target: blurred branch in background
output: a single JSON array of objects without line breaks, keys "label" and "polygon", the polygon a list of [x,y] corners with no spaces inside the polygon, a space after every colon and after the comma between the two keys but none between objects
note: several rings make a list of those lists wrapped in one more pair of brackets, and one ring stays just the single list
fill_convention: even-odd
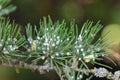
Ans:
[{"label": "blurred branch in background", "polygon": [[12,1],[10,0],[0,0],[0,16],[7,15],[5,14],[9,15],[8,14],[16,9],[16,7],[10,4],[10,5],[8,4]]}]

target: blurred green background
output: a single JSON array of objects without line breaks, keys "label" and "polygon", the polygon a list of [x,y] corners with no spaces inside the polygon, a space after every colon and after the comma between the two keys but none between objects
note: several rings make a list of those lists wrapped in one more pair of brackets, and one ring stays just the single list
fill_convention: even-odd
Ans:
[{"label": "blurred green background", "polygon": [[49,15],[51,16],[53,20],[62,20],[63,18],[69,21],[73,19],[75,19],[77,23],[81,23],[80,24],[86,21],[87,20],[91,20],[96,21],[101,20],[101,22],[105,25],[111,23],[116,23],[120,24],[120,0],[12,0],[12,5],[13,3],[16,7],[17,5],[17,10],[9,15],[11,19],[15,19],[16,22],[22,25],[24,25],[28,23],[29,22],[33,24],[38,24],[40,19],[44,16],[48,16]]},{"label": "blurred green background", "polygon": [[[23,26],[27,24],[29,22],[34,25],[39,25],[39,22],[42,17],[50,15],[51,17],[54,21],[59,20],[66,19],[67,22],[69,22],[74,19],[75,19],[79,26],[80,26],[87,20],[91,20],[95,22],[96,22],[101,19],[101,23],[105,26],[103,27],[107,26],[108,27],[104,28],[108,30],[103,30],[102,35],[106,34],[107,32],[111,31],[113,32],[105,38],[109,40],[109,41],[110,42],[106,41],[106,44],[111,44],[112,41],[116,41],[117,45],[118,44],[120,43],[120,36],[119,38],[120,32],[120,0],[12,0],[11,4],[13,4],[17,7],[16,11],[15,11],[8,15],[10,18],[11,19],[15,20],[16,23],[21,25]],[[15,70],[7,67],[1,66],[0,67],[0,71],[7,72],[4,74],[2,72],[2,76],[0,73],[0,80],[58,80],[58,78],[54,76],[55,74],[54,72],[50,72],[46,74],[48,75],[39,75],[39,72],[33,72],[30,70],[22,69],[21,67],[19,74],[16,74]],[[118,54],[117,56],[119,60],[118,63],[120,60],[120,46],[116,48],[119,50],[114,52]],[[114,36],[114,35],[118,35],[119,36]],[[111,46],[115,45],[113,44],[114,45],[109,45]],[[116,29],[114,29],[112,28],[116,28]],[[116,30],[117,29],[117,30],[117,34],[116,31]],[[111,35],[112,34],[112,37]],[[6,76],[8,77],[5,77]]]}]

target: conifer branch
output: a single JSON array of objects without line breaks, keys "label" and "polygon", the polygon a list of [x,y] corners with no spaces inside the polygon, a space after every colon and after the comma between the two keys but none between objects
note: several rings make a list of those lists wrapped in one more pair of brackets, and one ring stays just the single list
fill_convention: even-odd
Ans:
[{"label": "conifer branch", "polygon": [[[106,52],[101,51],[107,48],[106,47],[106,46],[101,38],[99,38],[96,40],[94,40],[98,32],[102,29],[102,25],[98,24],[100,23],[93,24],[93,22],[89,21],[86,22],[83,26],[80,32],[78,32],[78,27],[76,26],[78,25],[73,22],[72,21],[68,27],[68,24],[67,24],[64,19],[62,22],[56,21],[58,22],[53,22],[50,17],[46,18],[44,17],[42,21],[40,22],[40,26],[34,26],[34,27],[29,24],[26,27],[26,37],[21,35],[20,30],[21,30],[19,26],[15,25],[14,23],[10,23],[10,19],[1,19],[0,22],[0,58],[1,64],[6,65],[11,65],[15,67],[18,67],[23,66],[27,68],[29,68],[40,71],[48,71],[52,69],[54,69],[58,74],[61,79],[62,80],[81,80],[83,74],[90,73],[91,73],[91,70],[87,64],[87,63],[98,64],[102,66],[111,68],[103,64],[97,63],[96,60],[100,59],[99,57],[108,55],[108,53]],[[97,74],[95,71],[94,76],[102,77],[102,74]],[[20,49],[21,47],[25,49],[25,51],[21,51]],[[39,65],[39,62],[41,62],[42,66]],[[76,75],[76,71],[78,72],[77,77]],[[93,69],[97,71],[100,69]]]}]

